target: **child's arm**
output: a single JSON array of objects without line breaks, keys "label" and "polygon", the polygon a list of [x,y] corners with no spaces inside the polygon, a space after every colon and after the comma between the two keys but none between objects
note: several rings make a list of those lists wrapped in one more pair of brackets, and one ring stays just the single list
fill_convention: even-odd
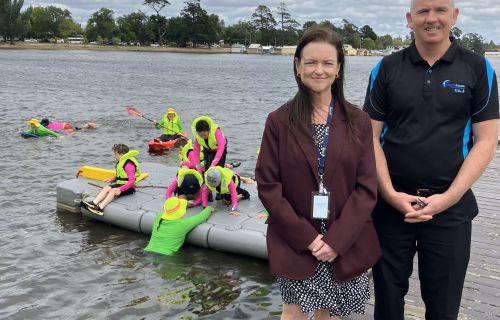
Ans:
[{"label": "child's arm", "polygon": [[175,192],[177,189],[178,178],[176,177],[172,183],[171,183],[167,189],[165,197],[165,199],[167,199],[171,197],[173,192]]},{"label": "child's arm", "polygon": [[215,136],[217,143],[217,151],[215,156],[211,164],[210,165],[211,167],[216,166],[219,162],[224,152],[226,144],[226,140],[221,131],[219,127],[215,132]]},{"label": "child's arm", "polygon": [[201,186],[203,187],[197,192],[195,199],[191,204],[191,207],[194,207],[198,205],[202,202],[202,198],[203,188],[205,186]]},{"label": "child's arm", "polygon": [[120,192],[123,192],[129,189],[134,187],[135,179],[135,173],[136,171],[134,163],[133,165],[130,161],[126,163],[124,167],[124,170],[127,174],[128,179],[127,183],[119,187]]},{"label": "child's arm", "polygon": [[202,171],[202,167],[200,163],[200,146],[195,137],[193,140],[193,151],[191,152],[193,155],[193,165],[195,166],[196,170],[200,172]]},{"label": "child's arm", "polygon": [[202,205],[204,208],[208,206],[208,194],[210,191],[206,185],[203,185],[202,188]]},{"label": "child's arm", "polygon": [[234,182],[234,181],[231,180],[228,187],[230,193],[231,199],[231,203],[232,207],[231,208],[231,214],[234,215],[238,216],[240,214],[236,214],[238,211],[238,195],[236,190],[236,186]]}]

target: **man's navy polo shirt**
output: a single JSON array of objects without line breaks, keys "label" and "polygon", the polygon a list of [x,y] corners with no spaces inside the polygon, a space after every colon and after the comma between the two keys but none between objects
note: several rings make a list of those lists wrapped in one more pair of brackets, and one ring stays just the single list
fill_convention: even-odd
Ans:
[{"label": "man's navy polo shirt", "polygon": [[446,190],[454,180],[463,162],[473,145],[472,124],[487,120],[499,118],[499,105],[496,75],[490,63],[482,56],[462,48],[454,40],[443,57],[431,67],[419,54],[414,43],[409,47],[384,58],[376,65],[371,74],[364,107],[372,119],[385,122],[380,139],[386,158],[392,182],[396,190],[415,194],[417,188],[427,188],[437,190]]}]

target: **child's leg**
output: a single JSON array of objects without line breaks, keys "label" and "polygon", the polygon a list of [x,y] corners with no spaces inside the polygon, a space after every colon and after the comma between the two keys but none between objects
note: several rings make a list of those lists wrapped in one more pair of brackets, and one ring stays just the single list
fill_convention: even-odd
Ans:
[{"label": "child's leg", "polygon": [[114,190],[110,190],[107,195],[102,202],[100,202],[98,206],[102,209],[103,209],[115,198],[116,194],[115,195]]},{"label": "child's leg", "polygon": [[106,198],[106,197],[111,190],[112,188],[109,186],[105,186],[107,187],[104,187],[92,202],[97,205]]}]

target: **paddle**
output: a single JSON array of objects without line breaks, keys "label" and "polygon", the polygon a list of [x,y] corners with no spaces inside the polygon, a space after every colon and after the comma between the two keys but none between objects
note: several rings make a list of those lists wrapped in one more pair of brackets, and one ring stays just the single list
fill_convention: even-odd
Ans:
[{"label": "paddle", "polygon": [[134,116],[138,116],[143,118],[147,120],[156,124],[157,124],[157,122],[151,119],[144,116],[135,108],[131,106],[126,106],[126,111],[127,111],[129,115]]}]

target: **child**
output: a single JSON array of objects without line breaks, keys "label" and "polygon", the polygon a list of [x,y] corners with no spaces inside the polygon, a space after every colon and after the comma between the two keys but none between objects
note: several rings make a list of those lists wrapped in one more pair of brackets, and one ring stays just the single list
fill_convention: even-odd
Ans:
[{"label": "child", "polygon": [[50,136],[59,137],[59,134],[42,126],[38,120],[36,119],[30,119],[28,122],[29,126],[30,124],[30,128],[28,131],[24,131],[24,133],[32,134],[40,137],[45,136]]},{"label": "child", "polygon": [[[219,166],[224,167],[225,165],[227,150],[227,140],[223,134],[221,128],[210,118],[206,116],[201,116],[192,121],[192,130],[194,138],[193,141],[193,148],[195,159],[196,170],[203,173],[203,167],[206,171],[210,167]],[[204,166],[201,165],[200,152],[203,152],[203,158]]]},{"label": "child", "polygon": [[141,174],[138,161],[134,158],[140,153],[138,151],[129,149],[125,144],[115,144],[112,149],[116,160],[116,173],[115,178],[104,180],[107,182],[112,182],[112,184],[103,188],[93,201],[89,202],[82,200],[82,205],[86,207],[89,211],[98,215],[103,215],[103,210],[115,197],[128,195],[135,193],[135,181]]},{"label": "child", "polygon": [[179,157],[181,161],[180,166],[183,167],[183,166],[187,167],[191,169],[195,169],[195,157],[193,152],[193,141],[184,137],[181,136],[176,142],[173,147],[176,148],[181,151],[179,151]]},{"label": "child", "polygon": [[180,118],[176,112],[174,108],[168,108],[166,113],[163,117],[162,121],[158,122],[155,122],[155,128],[157,129],[164,128],[163,134],[158,138],[163,142],[176,139],[181,136],[181,134],[183,131],[183,125]]},{"label": "child", "polygon": [[157,215],[154,223],[150,240],[144,251],[157,253],[167,255],[171,255],[179,250],[184,243],[186,235],[194,228],[208,219],[214,208],[209,206],[196,215],[188,218],[182,218],[186,211],[187,203],[186,199],[180,199],[176,197],[171,197],[166,200],[164,204],[163,211]]},{"label": "child", "polygon": [[173,182],[171,183],[166,192],[166,199],[168,199],[173,195],[171,194],[176,194],[180,199],[184,199],[188,200],[188,206],[192,207],[196,206],[201,203],[202,195],[203,182],[203,178],[201,174],[195,170],[187,167],[182,167],[177,170],[177,175]]},{"label": "child", "polygon": [[249,199],[251,195],[245,190],[240,187],[240,181],[239,176],[229,169],[216,166],[217,167],[212,167],[205,172],[205,176],[206,188],[203,189],[202,194],[202,205],[205,207],[208,203],[208,195],[211,191],[221,195],[224,200],[224,202],[231,205],[230,215],[239,216],[238,207],[238,200]]},{"label": "child", "polygon": [[97,125],[94,123],[89,122],[87,123],[82,124],[73,128],[72,128],[70,124],[66,122],[52,122],[47,118],[43,118],[40,124],[48,129],[55,131],[63,131],[63,130],[68,133],[70,133],[74,130],[91,129],[96,129]]}]

